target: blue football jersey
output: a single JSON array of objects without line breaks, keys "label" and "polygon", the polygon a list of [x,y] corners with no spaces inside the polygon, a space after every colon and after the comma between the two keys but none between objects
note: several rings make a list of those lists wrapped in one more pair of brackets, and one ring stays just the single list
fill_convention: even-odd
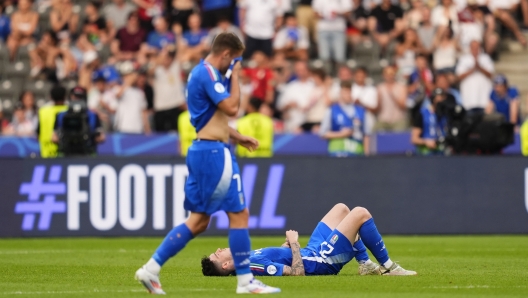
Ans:
[{"label": "blue football jersey", "polygon": [[[268,248],[261,248],[250,252],[250,268],[253,274],[257,276],[282,276],[283,274],[284,266],[292,266],[292,252],[290,248],[284,247],[270,247]],[[322,272],[318,272],[311,262],[303,260],[306,275],[325,275],[326,273]],[[314,252],[304,247],[300,252],[302,258],[309,258],[316,255]]]},{"label": "blue football jersey", "polygon": [[207,124],[217,110],[217,105],[230,96],[226,84],[218,70],[202,59],[199,64],[195,66],[189,75],[188,80],[186,94],[188,107],[191,117],[191,122],[197,133]]}]

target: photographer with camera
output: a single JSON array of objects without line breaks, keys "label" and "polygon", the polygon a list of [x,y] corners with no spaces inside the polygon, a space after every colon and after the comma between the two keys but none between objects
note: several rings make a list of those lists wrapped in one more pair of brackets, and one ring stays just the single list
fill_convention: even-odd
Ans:
[{"label": "photographer with camera", "polygon": [[52,140],[59,145],[59,154],[63,156],[84,156],[97,154],[97,144],[104,142],[105,136],[102,130],[100,120],[96,113],[90,111],[87,107],[87,93],[85,88],[77,86],[70,91],[68,108],[67,111],[59,113],[56,118],[54,132]]},{"label": "photographer with camera", "polygon": [[[427,98],[423,100],[420,107],[412,116],[412,123],[411,142],[416,146],[418,155],[436,155],[443,154],[444,147],[443,144],[448,131],[448,117],[444,107],[457,105],[453,98],[447,96],[444,90],[440,88],[435,88],[431,97],[431,99]],[[445,101],[454,101],[450,103]]]}]

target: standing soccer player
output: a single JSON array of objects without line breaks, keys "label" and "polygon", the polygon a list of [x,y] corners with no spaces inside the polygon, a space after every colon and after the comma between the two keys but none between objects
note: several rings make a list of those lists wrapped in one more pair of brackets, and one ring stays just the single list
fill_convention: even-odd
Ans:
[{"label": "standing soccer player", "polygon": [[[187,89],[187,98],[191,121],[197,132],[197,138],[189,148],[187,159],[189,174],[185,187],[186,198],[184,204],[185,209],[191,212],[186,222],[176,227],[169,233],[148,262],[136,272],[135,278],[145,286],[151,294],[164,294],[159,279],[159,273],[164,263],[183,249],[188,242],[199,234],[205,231],[210,221],[210,216],[217,211],[222,210],[226,212],[230,222],[229,243],[233,256],[238,282],[236,293],[251,293],[255,294],[278,293],[280,289],[267,286],[254,278],[250,270],[250,240],[248,230],[249,212],[245,204],[239,168],[235,159],[230,152],[228,142],[230,138],[251,151],[258,147],[258,141],[252,138],[243,136],[228,126],[228,118],[237,115],[240,101],[239,79],[240,67],[239,58],[244,50],[244,46],[238,37],[232,33],[221,33],[214,40],[210,54],[193,69],[189,75]],[[228,76],[230,72],[230,79],[224,79],[221,74]]]}]

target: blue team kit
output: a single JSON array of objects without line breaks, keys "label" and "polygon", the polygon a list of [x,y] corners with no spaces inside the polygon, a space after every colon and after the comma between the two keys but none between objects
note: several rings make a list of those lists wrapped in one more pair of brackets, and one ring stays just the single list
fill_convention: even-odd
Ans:
[{"label": "blue team kit", "polygon": [[[306,247],[300,250],[306,275],[333,275],[338,274],[343,267],[355,257],[355,250],[349,240],[337,230],[331,230],[325,223],[320,222],[314,230]],[[250,268],[253,274],[257,276],[283,276],[284,265],[291,266],[292,262],[292,252],[291,248],[285,247],[272,247],[252,251],[250,257]]]},{"label": "blue team kit", "polygon": [[[239,212],[246,208],[239,168],[235,158],[231,153],[229,145],[219,141],[211,140],[195,140],[189,149],[187,160],[189,175],[185,187],[186,198],[184,204],[185,209],[194,212],[212,214],[220,210],[228,212]],[[187,86],[187,99],[189,111],[191,115],[191,122],[198,132],[206,125],[216,112],[218,104],[230,96],[228,88],[230,84],[229,79],[222,77],[218,70],[208,63],[202,60],[190,73]]]}]

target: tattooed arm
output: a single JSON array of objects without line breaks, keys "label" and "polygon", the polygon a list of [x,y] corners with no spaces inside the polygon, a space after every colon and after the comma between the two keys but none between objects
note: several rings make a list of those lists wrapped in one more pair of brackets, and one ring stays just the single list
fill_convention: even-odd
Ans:
[{"label": "tattooed arm", "polygon": [[292,263],[291,267],[287,266],[284,266],[283,273],[284,276],[288,275],[293,276],[305,276],[305,271],[303,263],[300,252],[300,246],[298,240],[298,232],[292,230],[286,231],[286,238],[291,248],[292,254]]}]

